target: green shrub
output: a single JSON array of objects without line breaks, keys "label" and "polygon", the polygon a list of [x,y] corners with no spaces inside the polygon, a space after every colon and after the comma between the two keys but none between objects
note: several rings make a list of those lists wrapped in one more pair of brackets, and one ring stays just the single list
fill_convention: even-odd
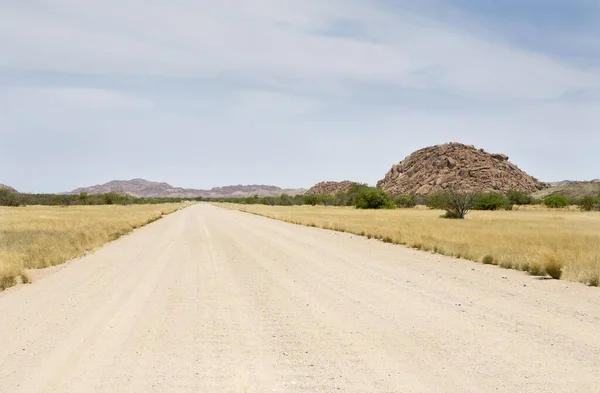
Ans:
[{"label": "green shrub", "polygon": [[304,197],[304,203],[310,205],[315,206],[321,203],[322,199],[321,200],[321,195],[307,195],[305,196]]},{"label": "green shrub", "polygon": [[443,209],[445,208],[448,195],[448,192],[442,191],[438,192],[436,192],[428,195],[426,198],[425,204],[428,208],[433,209]]},{"label": "green shrub", "polygon": [[589,211],[596,210],[600,209],[600,198],[598,198],[591,196],[584,196],[577,201],[577,205],[579,205],[580,210],[585,211]]},{"label": "green shrub", "polygon": [[534,203],[534,199],[532,196],[528,195],[523,192],[516,190],[509,190],[507,194],[507,196],[508,200],[511,205],[530,205]]},{"label": "green shrub", "polygon": [[355,199],[354,207],[361,209],[370,209],[395,208],[389,197],[385,192],[378,188],[374,187],[365,187],[360,189]]},{"label": "green shrub", "polygon": [[334,205],[335,201],[335,197],[332,195],[327,194],[321,196],[321,203],[325,206],[329,206]]},{"label": "green shrub", "polygon": [[366,184],[355,183],[345,192],[336,194],[336,199],[340,206],[356,206],[359,196],[363,193],[372,188]]},{"label": "green shrub", "polygon": [[255,204],[258,202],[259,198],[259,196],[257,195],[253,195],[255,196],[245,197],[242,203],[247,204]]},{"label": "green shrub", "polygon": [[277,202],[277,201],[275,197],[264,197],[260,199],[260,203],[264,205],[275,206]]},{"label": "green shrub", "polygon": [[19,206],[23,204],[22,202],[19,194],[13,191],[5,189],[0,189],[0,206],[10,206],[14,207]]},{"label": "green shrub", "polygon": [[416,202],[414,196],[410,195],[400,195],[394,200],[394,204],[399,208],[411,208],[415,207],[417,203]]},{"label": "green shrub", "polygon": [[544,205],[550,208],[563,208],[568,206],[569,204],[569,199],[563,196],[551,196],[544,199],[543,202]]},{"label": "green shrub", "polygon": [[509,200],[503,194],[492,192],[487,193],[483,193],[477,194],[474,198],[473,206],[473,210],[496,210],[505,209],[509,204]]},{"label": "green shrub", "polygon": [[288,195],[284,193],[278,197],[279,201],[278,200],[278,205],[285,206],[289,206],[293,205],[293,198]]}]

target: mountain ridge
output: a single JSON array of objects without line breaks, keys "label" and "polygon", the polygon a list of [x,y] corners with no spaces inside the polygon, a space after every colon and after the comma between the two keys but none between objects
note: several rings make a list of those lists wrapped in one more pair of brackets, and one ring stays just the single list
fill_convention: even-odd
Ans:
[{"label": "mountain ridge", "polygon": [[218,187],[214,187],[209,190],[177,187],[172,186],[168,183],[151,181],[139,178],[127,180],[113,180],[103,184],[77,188],[65,194],[78,194],[84,192],[90,194],[99,194],[112,192],[123,193],[137,197],[156,198],[164,198],[168,197],[179,198],[194,198],[198,197],[215,198],[222,198],[245,197],[257,195],[261,197],[268,196],[278,196],[282,194],[294,195],[303,194],[306,190],[301,188],[297,189],[284,189],[276,186],[268,185],[233,185]]}]

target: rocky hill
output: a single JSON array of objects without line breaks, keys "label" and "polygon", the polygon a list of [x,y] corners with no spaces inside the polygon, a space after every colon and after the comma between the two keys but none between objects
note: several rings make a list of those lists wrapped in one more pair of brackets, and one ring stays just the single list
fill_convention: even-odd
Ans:
[{"label": "rocky hill", "polygon": [[277,196],[285,193],[289,195],[295,195],[304,193],[305,189],[284,189],[275,186],[255,185],[240,185],[220,187],[216,187],[209,190],[193,189],[174,187],[167,183],[163,182],[155,182],[142,179],[134,179],[122,181],[111,181],[105,184],[75,189],[68,194],[77,194],[84,192],[91,194],[98,194],[112,192],[123,193],[138,197],[156,198],[167,197],[184,197],[188,198],[201,197],[221,198],[240,197],[244,197],[256,195],[263,196]]},{"label": "rocky hill", "polygon": [[322,195],[329,194],[334,195],[343,192],[347,191],[350,187],[357,183],[350,181],[343,181],[339,182],[331,181],[325,181],[317,184],[312,187],[306,191],[305,195]]},{"label": "rocky hill", "polygon": [[537,180],[521,170],[509,161],[509,157],[502,154],[491,154],[473,146],[456,143],[448,143],[425,148],[414,152],[398,164],[393,166],[383,179],[378,182],[376,186],[393,195],[406,194],[413,194],[424,195],[434,192],[449,189],[466,192],[479,191],[485,192],[494,191],[505,192],[512,189],[530,193],[546,188],[548,185]]},{"label": "rocky hill", "polygon": [[16,192],[18,191],[13,188],[7,185],[0,183],[0,190],[7,190],[11,192]]},{"label": "rocky hill", "polygon": [[559,195],[574,199],[583,197],[584,196],[595,196],[600,195],[600,182],[596,179],[591,181],[564,181],[553,183],[551,183],[551,187],[536,192],[532,195],[536,198],[542,199],[551,196]]}]

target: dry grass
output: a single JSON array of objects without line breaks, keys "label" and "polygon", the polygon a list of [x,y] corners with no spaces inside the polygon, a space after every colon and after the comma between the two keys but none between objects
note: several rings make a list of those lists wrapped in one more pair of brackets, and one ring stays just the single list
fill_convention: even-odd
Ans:
[{"label": "dry grass", "polygon": [[438,218],[444,213],[423,208],[367,211],[350,208],[299,206],[290,207],[251,205],[234,205],[228,204],[223,206],[298,224],[307,225],[347,232],[441,254],[494,264],[506,268],[518,269],[539,275],[549,274],[554,277],[597,286],[600,279],[600,214],[596,212],[586,212],[542,209],[511,211],[478,211],[470,213],[465,220],[447,220]]},{"label": "dry grass", "polygon": [[101,206],[53,207],[46,206],[10,207],[0,207],[0,291],[19,282],[27,283],[31,281],[25,269],[43,268],[59,264],[84,254],[139,227],[151,222],[182,207],[182,204],[165,204],[161,205]]}]

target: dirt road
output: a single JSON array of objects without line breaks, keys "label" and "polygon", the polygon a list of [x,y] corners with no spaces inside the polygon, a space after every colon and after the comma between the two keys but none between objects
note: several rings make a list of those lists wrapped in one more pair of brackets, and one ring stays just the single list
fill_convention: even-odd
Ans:
[{"label": "dirt road", "polygon": [[0,292],[0,393],[63,392],[428,392],[600,392],[600,290],[573,283],[537,279],[522,273],[424,253],[351,235],[298,226],[206,205],[197,205],[171,215],[109,245],[31,284]]}]

